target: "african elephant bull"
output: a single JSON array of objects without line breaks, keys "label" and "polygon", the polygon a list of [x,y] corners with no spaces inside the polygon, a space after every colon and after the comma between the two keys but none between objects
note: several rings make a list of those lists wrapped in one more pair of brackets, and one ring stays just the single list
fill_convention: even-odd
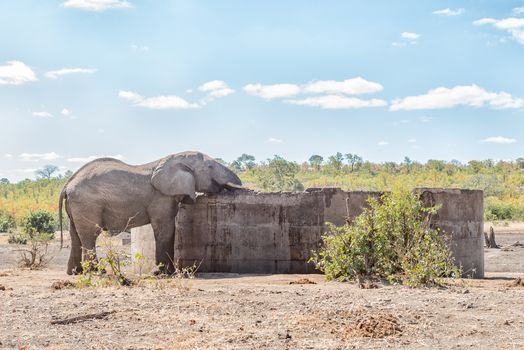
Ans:
[{"label": "african elephant bull", "polygon": [[67,268],[67,274],[79,273],[82,269],[81,261],[88,258],[87,253],[95,250],[96,237],[104,230],[123,230],[151,223],[154,232],[156,247],[156,262],[168,273],[173,272],[175,220],[180,202],[189,203],[193,202],[197,192],[210,193],[217,193],[225,188],[230,189],[241,187],[241,182],[236,174],[210,157],[198,152],[181,152],[147,164],[133,166],[112,158],[101,158],[86,164],[72,176],[61,191],[59,202],[59,218],[62,231],[62,204],[65,199],[65,208],[70,221],[71,250]]}]

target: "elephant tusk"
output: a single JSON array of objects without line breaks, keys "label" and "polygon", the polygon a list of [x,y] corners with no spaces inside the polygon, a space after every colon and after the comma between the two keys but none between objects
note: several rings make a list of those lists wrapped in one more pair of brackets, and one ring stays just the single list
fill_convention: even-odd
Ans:
[{"label": "elephant tusk", "polygon": [[231,189],[246,189],[243,186],[235,184],[231,182],[229,182],[225,184],[224,187]]}]

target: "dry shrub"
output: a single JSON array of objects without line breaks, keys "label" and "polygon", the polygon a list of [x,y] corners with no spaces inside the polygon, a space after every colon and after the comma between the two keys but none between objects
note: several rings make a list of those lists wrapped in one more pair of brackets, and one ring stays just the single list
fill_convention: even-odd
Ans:
[{"label": "dry shrub", "polygon": [[24,268],[28,268],[32,270],[36,270],[41,269],[47,267],[53,256],[50,256],[49,247],[51,240],[50,236],[44,233],[45,234],[37,234],[28,237],[27,245],[19,245],[17,249],[16,249],[19,253],[19,257],[18,262],[19,266]]},{"label": "dry shrub", "polygon": [[57,290],[65,289],[67,288],[71,288],[75,287],[75,283],[72,282],[68,280],[60,280],[52,283],[51,288]]},{"label": "dry shrub", "polygon": [[316,282],[312,281],[307,278],[300,278],[302,279],[297,279],[299,280],[289,282],[290,285],[297,284],[316,284]]},{"label": "dry shrub", "polygon": [[507,286],[510,287],[524,287],[524,279],[520,277],[517,278],[507,283]]}]

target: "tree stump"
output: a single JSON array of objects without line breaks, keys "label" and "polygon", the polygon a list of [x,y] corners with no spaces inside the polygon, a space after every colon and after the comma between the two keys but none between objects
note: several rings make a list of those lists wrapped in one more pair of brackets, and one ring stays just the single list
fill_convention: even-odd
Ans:
[{"label": "tree stump", "polygon": [[494,230],[492,226],[490,226],[490,230],[489,235],[485,232],[484,233],[485,240],[487,248],[499,248],[495,240],[495,234]]}]

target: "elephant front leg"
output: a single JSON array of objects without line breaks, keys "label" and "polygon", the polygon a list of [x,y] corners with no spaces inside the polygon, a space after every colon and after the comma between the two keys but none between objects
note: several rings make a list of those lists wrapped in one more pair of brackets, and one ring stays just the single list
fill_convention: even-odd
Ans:
[{"label": "elephant front leg", "polygon": [[175,273],[174,260],[175,229],[175,224],[174,219],[157,222],[152,222],[152,225],[155,237],[156,251],[155,255],[156,259],[156,264],[161,272],[169,275]]}]

